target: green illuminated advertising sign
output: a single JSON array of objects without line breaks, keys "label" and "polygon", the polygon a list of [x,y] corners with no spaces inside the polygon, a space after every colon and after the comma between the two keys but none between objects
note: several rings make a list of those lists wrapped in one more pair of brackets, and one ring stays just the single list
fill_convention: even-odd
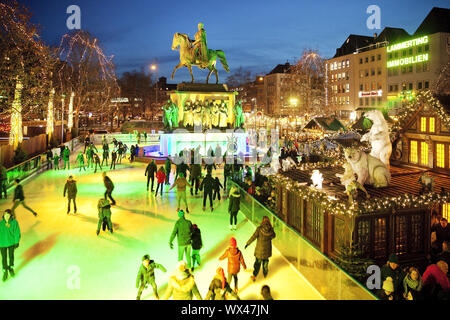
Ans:
[{"label": "green illuminated advertising sign", "polygon": [[424,62],[429,60],[429,56],[427,52],[426,54],[420,54],[412,57],[408,57],[389,61],[387,63],[387,68],[398,67],[396,66],[401,66],[418,63],[419,62]]},{"label": "green illuminated advertising sign", "polygon": [[387,53],[399,50],[404,49],[411,47],[428,43],[429,40],[427,35],[422,37],[411,40],[405,41],[404,42],[388,46],[387,49]]}]

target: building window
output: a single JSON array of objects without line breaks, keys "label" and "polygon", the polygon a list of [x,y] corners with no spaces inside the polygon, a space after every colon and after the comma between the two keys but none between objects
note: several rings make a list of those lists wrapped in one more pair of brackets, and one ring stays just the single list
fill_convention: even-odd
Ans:
[{"label": "building window", "polygon": [[425,89],[428,89],[429,87],[429,81],[425,81],[424,86]]},{"label": "building window", "polygon": [[368,106],[369,104],[369,98],[365,98],[365,105]]},{"label": "building window", "polygon": [[422,46],[418,46],[417,51],[419,52],[417,53],[422,53]]},{"label": "building window", "polygon": [[410,143],[410,162],[413,163],[417,163],[418,161],[418,156],[417,141],[413,140],[411,140]]},{"label": "building window", "polygon": [[369,62],[369,58],[367,56],[365,59],[365,63],[368,63]]},{"label": "building window", "polygon": [[442,212],[442,217],[446,219],[448,221],[450,217],[450,203],[447,203],[443,205]]},{"label": "building window", "polygon": [[423,62],[422,65],[423,72],[425,72],[429,71],[429,67],[428,62]]},{"label": "building window", "polygon": [[378,54],[377,56],[377,60],[380,61],[381,59],[381,54]]},{"label": "building window", "polygon": [[364,74],[364,73],[361,69],[360,74],[360,78],[363,78]]},{"label": "building window", "polygon": [[375,76],[375,69],[371,69],[371,76]]},{"label": "building window", "polygon": [[435,119],[434,117],[430,117],[429,120],[429,131],[430,133],[434,133],[435,131]]},{"label": "building window", "polygon": [[419,63],[417,64],[416,65],[416,73],[418,73],[422,72],[422,68],[423,64]]},{"label": "building window", "polygon": [[393,90],[393,86],[391,85],[389,85],[389,92],[392,92]]},{"label": "building window", "polygon": [[363,100],[361,97],[359,100],[359,105],[362,106],[363,106]]},{"label": "building window", "polygon": [[409,86],[409,90],[413,90],[413,83],[409,83],[408,88]]},{"label": "building window", "polygon": [[341,62],[339,62],[338,65],[338,69],[341,69]]},{"label": "building window", "polygon": [[429,51],[429,46],[427,43],[424,48],[424,51],[427,52]]},{"label": "building window", "polygon": [[425,117],[421,117],[421,132],[426,132],[427,130],[426,131],[427,127],[426,129],[427,125],[426,127],[427,122],[427,118]]},{"label": "building window", "polygon": [[365,70],[365,76],[368,77],[369,75],[369,70]]},{"label": "building window", "polygon": [[398,92],[398,85],[394,85],[394,91],[397,92]]},{"label": "building window", "polygon": [[428,166],[428,146],[427,142],[422,141],[421,144],[421,164],[425,166]]},{"label": "building window", "polygon": [[375,61],[375,56],[371,56],[371,62]]},{"label": "building window", "polygon": [[423,86],[422,82],[418,82],[417,85],[417,89],[420,90],[421,90]]},{"label": "building window", "polygon": [[440,143],[436,144],[436,166],[439,168],[445,168],[445,145],[443,144],[438,144]]},{"label": "building window", "polygon": [[363,63],[363,59],[361,58],[360,57],[359,64],[362,64]]},{"label": "building window", "polygon": [[378,68],[377,70],[377,74],[380,75],[382,74],[382,72],[381,68]]},{"label": "building window", "polygon": [[349,59],[347,59],[346,62],[346,66],[349,67]]},{"label": "building window", "polygon": [[371,105],[374,106],[375,106],[375,102],[376,102],[375,98],[371,98]]}]

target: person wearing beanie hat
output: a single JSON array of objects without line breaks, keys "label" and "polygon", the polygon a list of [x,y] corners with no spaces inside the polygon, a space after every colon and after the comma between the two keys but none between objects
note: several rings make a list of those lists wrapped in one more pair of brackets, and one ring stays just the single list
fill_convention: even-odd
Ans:
[{"label": "person wearing beanie hat", "polygon": [[247,269],[242,252],[241,252],[237,246],[236,240],[233,236],[230,240],[230,244],[228,249],[224,253],[224,254],[219,257],[219,260],[224,260],[226,257],[228,260],[227,272],[228,272],[227,278],[227,282],[231,285],[232,278],[234,279],[235,287],[235,292],[238,293],[238,274],[240,271],[240,264],[245,270]]},{"label": "person wearing beanie hat", "polygon": [[229,200],[228,211],[230,215],[230,230],[236,230],[237,219],[237,215],[240,209],[240,193],[239,189],[235,186],[233,185],[230,190],[229,196]]},{"label": "person wearing beanie hat", "polygon": [[191,238],[192,244],[192,272],[197,264],[199,266],[201,265],[200,250],[201,249],[203,245],[202,243],[201,232],[197,225],[193,223],[192,228],[192,233]]},{"label": "person wearing beanie hat", "polygon": [[225,278],[224,272],[223,268],[219,267],[216,271],[216,273],[209,287],[209,290],[206,296],[205,300],[227,300],[228,296],[226,295],[229,294],[236,300],[240,300],[239,296],[232,290],[228,282]]},{"label": "person wearing beanie hat", "polygon": [[394,283],[392,278],[391,277],[387,277],[383,282],[383,284],[382,289],[378,290],[377,294],[380,299],[383,300],[394,300]]},{"label": "person wearing beanie hat", "polygon": [[192,187],[191,186],[187,181],[185,177],[185,174],[181,173],[179,175],[174,182],[174,183],[167,192],[171,191],[176,185],[177,189],[177,211],[179,211],[181,202],[182,200],[185,204],[186,208],[186,212],[189,213],[188,204],[187,205],[186,194],[186,186]]},{"label": "person wearing beanie hat", "polygon": [[177,237],[178,247],[178,261],[184,260],[183,259],[184,254],[186,254],[186,258],[189,269],[191,265],[191,246],[192,228],[192,224],[190,220],[185,219],[184,213],[181,209],[178,213],[179,218],[175,224],[173,231],[170,237],[169,244],[170,248],[173,249],[173,245],[172,243],[176,236]]},{"label": "person wearing beanie hat", "polygon": [[396,300],[400,300],[403,294],[403,281],[406,275],[403,271],[399,266],[399,260],[396,254],[392,253],[389,257],[388,261],[386,265],[382,266],[381,271],[381,281],[385,281],[387,277],[391,277],[393,281],[394,285],[394,295]]},{"label": "person wearing beanie hat", "polygon": [[138,272],[136,282],[136,288],[140,288],[139,289],[136,300],[140,300],[143,291],[149,284],[152,286],[155,296],[159,301],[159,297],[155,280],[155,269],[159,269],[166,273],[166,269],[162,265],[157,263],[150,259],[150,256],[147,254],[143,256],[141,265]]},{"label": "person wearing beanie hat", "polygon": [[193,300],[193,295],[199,300],[203,300],[196,285],[194,277],[189,271],[184,261],[179,261],[176,269],[174,273],[170,278],[168,282],[168,286],[166,290],[162,299],[167,300],[171,297],[173,297],[173,300]]}]

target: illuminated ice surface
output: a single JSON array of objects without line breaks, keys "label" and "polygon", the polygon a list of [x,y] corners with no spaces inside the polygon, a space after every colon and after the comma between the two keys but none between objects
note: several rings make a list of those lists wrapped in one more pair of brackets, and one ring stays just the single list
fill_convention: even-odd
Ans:
[{"label": "illuminated ice surface", "polygon": [[[147,253],[156,261],[166,267],[167,273],[156,270],[156,279],[160,295],[164,292],[169,277],[177,263],[177,248],[175,239],[173,251],[169,247],[168,242],[176,218],[176,192],[164,193],[162,199],[146,192],[145,164],[137,163],[130,165],[127,161],[108,174],[116,185],[113,195],[118,205],[111,210],[115,233],[101,232],[99,236],[95,233],[98,221],[96,205],[99,198],[103,196],[104,187],[100,170],[95,175],[92,170],[79,173],[78,169],[55,171],[48,171],[24,183],[24,190],[27,204],[40,215],[36,218],[20,206],[16,212],[22,234],[20,246],[16,251],[15,271],[17,276],[0,283],[0,299],[135,299],[137,292],[135,283],[142,256]],[[190,213],[186,217],[201,228],[204,246],[201,252],[203,265],[194,271],[194,275],[201,294],[204,298],[218,265],[226,269],[226,262],[217,260],[227,247],[231,236],[235,236],[239,247],[243,251],[248,270],[239,274],[240,299],[258,299],[261,286],[267,283],[271,288],[275,299],[321,299],[320,295],[292,268],[275,249],[269,265],[269,276],[264,280],[261,271],[255,283],[250,280],[254,259],[253,254],[255,243],[244,251],[244,245],[254,230],[254,226],[239,213],[237,232],[229,231],[229,216],[227,212],[227,201],[222,199],[213,212],[203,210],[200,195],[196,199],[188,195]],[[78,187],[77,203],[78,215],[67,215],[67,198],[63,198],[63,187],[69,172],[76,178]],[[12,190],[8,200],[0,200],[0,210],[11,207]],[[142,294],[142,299],[155,299],[150,286]],[[79,271],[80,287],[76,288],[77,269]],[[213,173],[222,176],[221,169]]]}]

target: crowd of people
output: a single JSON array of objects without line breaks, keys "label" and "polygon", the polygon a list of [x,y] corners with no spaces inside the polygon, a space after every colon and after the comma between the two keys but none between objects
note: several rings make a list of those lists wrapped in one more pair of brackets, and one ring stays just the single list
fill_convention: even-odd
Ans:
[{"label": "crowd of people", "polygon": [[[247,269],[242,251],[238,246],[235,236],[229,239],[229,246],[218,260],[227,260],[227,276],[222,268],[218,268],[205,295],[201,294],[195,284],[194,270],[202,265],[201,251],[203,247],[202,234],[198,225],[193,223],[185,216],[189,211],[186,195],[186,188],[189,187],[191,196],[195,197],[199,192],[203,192],[203,212],[208,201],[211,213],[215,206],[213,202],[228,198],[228,212],[230,216],[230,230],[237,231],[237,216],[240,209],[241,190],[236,185],[232,185],[231,180],[237,181],[242,186],[256,194],[267,182],[258,170],[256,174],[256,182],[252,182],[252,172],[250,168],[237,163],[224,165],[226,173],[222,184],[218,176],[213,177],[213,170],[217,170],[216,164],[199,164],[192,161],[189,165],[184,162],[176,164],[174,181],[167,191],[177,188],[177,210],[178,218],[169,239],[169,247],[173,248],[175,237],[178,245],[178,264],[175,272],[170,278],[162,299],[190,299],[194,297],[214,300],[239,299],[238,278],[241,268]],[[19,224],[15,212],[19,204],[36,216],[36,212],[26,205],[24,191],[19,179],[16,179],[12,208],[4,211],[0,225],[0,249],[2,257],[3,281],[14,276],[14,252],[18,248],[21,237]],[[265,217],[245,245],[244,250],[256,241],[254,269],[251,279],[254,283],[262,266],[264,279],[269,273],[269,259],[273,253],[271,241],[276,236],[269,219]],[[97,202],[98,220],[96,235],[100,234],[101,230],[113,233],[114,226],[111,220],[111,208],[117,204],[112,195],[114,188],[114,182],[107,176],[106,172],[102,172],[106,192]],[[139,300],[145,288],[150,284],[156,298],[160,298],[155,278],[155,269],[167,272],[166,268],[152,259],[147,253],[142,259],[136,279],[137,299]],[[144,170],[147,181],[147,190],[162,195],[164,186],[168,186],[173,163],[171,159],[167,158],[163,166],[158,167],[153,159]],[[97,155],[98,151],[92,142],[86,139],[85,148],[77,156],[76,161],[80,170],[85,169],[85,156],[88,168],[101,169],[104,162],[108,167],[109,153],[109,143],[103,140],[103,162]],[[71,174],[64,185],[63,196],[68,198],[67,215],[73,209],[73,213],[77,214],[77,182]],[[114,139],[110,169],[114,168],[114,163],[121,160],[121,155],[126,154],[123,150],[125,145]],[[65,146],[61,151],[65,169],[70,169],[70,150]],[[58,155],[51,155],[49,151],[48,156],[48,169],[52,169],[51,163],[58,169],[60,159]],[[260,298],[268,300],[272,299],[268,285],[262,285]],[[194,158],[199,149],[191,150]],[[157,185],[154,192],[154,184],[155,177]],[[221,190],[225,190],[225,194],[221,197]],[[183,202],[185,210],[180,208]],[[117,159],[114,153],[120,154]],[[215,152],[220,152],[218,147]],[[129,162],[133,161],[132,155]]]},{"label": "crowd of people", "polygon": [[433,224],[431,229],[432,247],[429,263],[422,275],[417,266],[406,266],[402,267],[399,262],[399,258],[395,254],[391,254],[386,264],[381,269],[381,274],[382,288],[376,292],[377,296],[383,300],[450,300],[450,287],[448,275],[448,267],[450,263],[450,253],[449,249],[450,239],[450,227],[446,218],[433,216]]}]

